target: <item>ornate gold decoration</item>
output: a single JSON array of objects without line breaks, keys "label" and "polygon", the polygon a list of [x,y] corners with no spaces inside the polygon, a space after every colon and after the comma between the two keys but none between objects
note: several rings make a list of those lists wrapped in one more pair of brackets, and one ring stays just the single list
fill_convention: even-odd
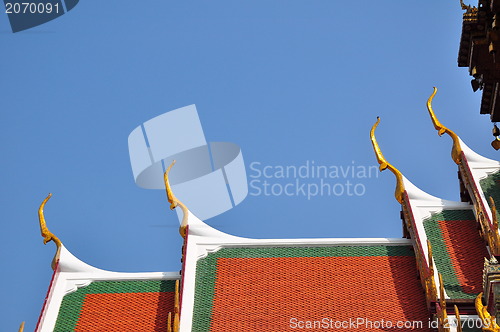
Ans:
[{"label": "ornate gold decoration", "polygon": [[180,319],[180,297],[179,284],[179,280],[176,280],[175,287],[174,306],[174,317],[173,326],[174,324],[173,332],[177,332],[179,331]]},{"label": "ornate gold decoration", "polygon": [[462,1],[464,0],[460,0],[461,8],[464,10],[470,9],[472,7],[469,5],[464,5],[466,4]]},{"label": "ornate gold decoration", "polygon": [[477,23],[478,21],[478,8],[474,6],[466,5],[465,4],[462,0],[460,0],[461,9],[466,11],[463,14],[463,23],[467,22],[468,24]]},{"label": "ornate gold decoration", "polygon": [[167,325],[167,332],[179,332],[180,320],[180,292],[179,290],[180,286],[179,280],[176,280],[175,284],[174,303],[174,311],[172,316],[172,312],[168,312]]},{"label": "ornate gold decoration", "polygon": [[458,305],[454,305],[455,316],[456,322],[456,331],[458,332],[462,332],[462,327],[460,315],[459,310],[457,306]]},{"label": "ornate gold decoration", "polygon": [[425,284],[426,292],[429,301],[433,301],[437,299],[437,291],[435,282],[434,277],[433,256],[432,248],[431,244],[429,240],[427,240],[428,256],[428,271],[429,271],[427,276],[425,276]]},{"label": "ornate gold decoration", "polygon": [[498,230],[498,220],[496,208],[494,200],[491,196],[489,197],[492,220],[491,224],[488,220],[488,216],[482,207],[481,200],[480,196],[474,192],[474,198],[478,204],[475,204],[477,211],[477,218],[481,228],[480,232],[485,241],[487,242],[490,249],[492,255],[500,255],[500,236]]},{"label": "ornate gold decoration", "polygon": [[398,202],[401,203],[403,202],[403,197],[405,190],[404,186],[402,173],[387,161],[384,157],[381,151],[375,136],[375,131],[381,119],[377,116],[377,121],[372,127],[370,132],[370,136],[374,151],[378,161],[379,165],[379,170],[382,171],[388,169],[395,175],[397,183],[395,193],[395,197]]},{"label": "ornate gold decoration", "polygon": [[[181,201],[177,199],[172,190],[170,185],[168,176],[170,171],[172,167],[176,161],[174,160],[167,169],[164,174],[164,179],[166,190],[168,202],[170,203],[170,209],[174,209],[178,206],[182,209],[183,213],[183,217],[179,231],[182,237],[185,238],[186,234],[188,215],[189,212],[187,208]],[[180,322],[180,285],[179,280],[176,280],[175,287],[174,303],[174,307],[173,318],[171,312],[169,313],[168,318],[168,332],[179,332]]]},{"label": "ornate gold decoration", "polygon": [[23,332],[24,330],[24,328],[25,322],[22,322],[19,328],[18,332]]},{"label": "ornate gold decoration", "polygon": [[446,308],[446,303],[444,286],[441,273],[438,273],[438,276],[440,285],[439,296],[440,296],[439,301],[441,308],[445,310]]},{"label": "ornate gold decoration", "polygon": [[483,331],[494,332],[500,332],[500,327],[497,323],[495,318],[491,316],[489,312],[487,311],[487,307],[483,305],[482,300],[483,292],[482,292],[476,297],[475,302],[475,307],[479,317],[481,318],[482,322],[482,329]]},{"label": "ornate gold decoration", "polygon": [[437,312],[439,325],[438,328],[439,331],[450,331],[449,326],[449,320],[447,314],[446,306],[446,302],[444,288],[442,277],[442,276],[439,272],[438,276],[440,285],[439,305],[439,309]]},{"label": "ornate gold decoration", "polygon": [[492,216],[492,227],[491,231],[493,232],[493,236],[497,235],[496,236],[495,241],[497,244],[500,244],[500,238],[498,234],[498,220],[496,206],[493,198],[490,195],[489,199],[490,201],[490,205]]},{"label": "ornate gold decoration", "polygon": [[431,241],[427,239],[426,244],[427,242],[428,254],[428,263],[429,269],[431,274],[433,274],[433,256],[432,247],[430,242]]},{"label": "ornate gold decoration", "polygon": [[438,130],[438,135],[441,136],[445,133],[449,135],[453,139],[452,158],[456,164],[461,165],[461,156],[462,150],[458,136],[451,130],[446,127],[442,125],[435,115],[435,114],[432,108],[432,101],[437,92],[437,88],[434,86],[434,90],[427,102],[427,108],[435,129]]},{"label": "ornate gold decoration", "polygon": [[474,6],[466,5],[465,4],[463,1],[464,0],[460,0],[461,9],[467,11],[467,13],[464,13],[464,15],[468,13],[470,14],[472,13],[476,14],[478,12],[478,8]]},{"label": "ornate gold decoration", "polygon": [[463,182],[468,191],[475,210],[476,219],[480,225],[479,234],[488,245],[491,253],[494,256],[500,256],[500,236],[498,233],[498,221],[493,220],[497,217],[495,204],[490,197],[491,206],[490,211],[492,214],[492,220],[491,222],[487,210],[487,204],[483,204],[483,201],[476,187],[475,187],[473,179],[469,169],[460,164],[459,167]]},{"label": "ornate gold decoration", "polygon": [[44,238],[43,243],[46,244],[51,241],[55,241],[54,242],[58,248],[60,247],[62,243],[61,242],[57,236],[50,232],[46,225],[46,222],[44,216],[44,209],[45,205],[52,195],[50,192],[48,195],[41,204],[38,211],[40,227],[42,237]]},{"label": "ornate gold decoration", "polygon": [[[500,265],[497,259],[492,255],[490,259],[484,258],[484,265],[482,277],[483,281],[483,294],[487,294],[483,297],[485,298],[480,299],[481,303],[484,300],[487,304],[490,303],[496,307],[495,303],[498,304],[498,300],[496,294],[497,293],[494,288],[500,280]],[[495,327],[490,325],[486,327]],[[495,315],[492,319],[496,319]],[[477,303],[476,308],[477,310]]]},{"label": "ornate gold decoration", "polygon": [[167,326],[167,332],[172,332],[172,313],[170,312],[168,313]]},{"label": "ornate gold decoration", "polygon": [[176,197],[173,193],[170,185],[168,176],[170,171],[172,167],[176,161],[174,160],[167,169],[164,174],[164,179],[166,190],[168,202],[170,203],[170,209],[172,210],[179,206],[183,212],[183,218],[180,227],[179,231],[183,239],[186,235],[188,215],[188,210],[186,206],[180,201]]},{"label": "ornate gold decoration", "polygon": [[44,214],[44,209],[45,205],[52,195],[50,192],[47,197],[43,201],[40,206],[38,212],[40,228],[42,237],[44,238],[43,243],[46,244],[51,241],[55,242],[57,249],[56,254],[52,262],[52,268],[54,269],[60,253],[62,243],[57,236],[50,232],[46,225]]}]

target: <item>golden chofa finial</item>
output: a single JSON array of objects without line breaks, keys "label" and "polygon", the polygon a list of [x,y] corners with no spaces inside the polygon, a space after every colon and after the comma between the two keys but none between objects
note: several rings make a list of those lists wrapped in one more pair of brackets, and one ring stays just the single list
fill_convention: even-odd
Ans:
[{"label": "golden chofa finial", "polygon": [[58,237],[56,236],[51,232],[49,230],[46,225],[46,223],[44,215],[44,209],[45,205],[52,195],[50,192],[48,195],[41,204],[38,211],[39,221],[40,226],[41,234],[44,239],[43,241],[46,245],[49,241],[53,241],[56,245],[57,249],[56,255],[55,255],[52,263],[52,267],[55,268],[55,264],[59,256],[60,251],[62,244]]},{"label": "golden chofa finial", "polygon": [[452,158],[456,164],[461,164],[461,157],[462,151],[459,138],[453,131],[442,125],[436,116],[432,108],[432,103],[433,99],[437,92],[437,88],[434,86],[434,90],[427,102],[427,108],[435,129],[438,130],[438,135],[440,136],[446,133],[452,138],[453,142],[452,154]]},{"label": "golden chofa finial", "polygon": [[19,328],[18,332],[23,332],[24,330],[24,328],[25,322],[22,322]]},{"label": "golden chofa finial", "polygon": [[375,136],[375,131],[381,119],[377,116],[377,121],[372,127],[370,132],[370,136],[374,151],[378,161],[380,165],[379,169],[382,171],[388,169],[395,175],[397,183],[395,193],[395,197],[398,202],[401,203],[403,202],[403,197],[405,190],[403,181],[403,177],[400,171],[393,166],[389,163],[387,161],[384,157],[381,151]]},{"label": "golden chofa finial", "polygon": [[182,237],[186,237],[186,233],[188,214],[188,210],[186,206],[180,201],[176,197],[173,193],[170,185],[168,176],[170,171],[172,167],[176,161],[174,160],[167,169],[164,174],[164,179],[166,190],[168,202],[170,203],[170,209],[172,210],[179,206],[183,212],[183,217],[179,231]]},{"label": "golden chofa finial", "polygon": [[497,332],[500,331],[500,326],[497,324],[495,316],[491,316],[487,309],[487,305],[485,307],[482,301],[483,292],[482,292],[476,297],[475,301],[475,305],[476,311],[481,320],[482,326],[483,326],[482,330],[485,331]]},{"label": "golden chofa finial", "polygon": [[457,323],[456,326],[456,332],[462,332],[462,327],[460,315],[459,310],[457,306],[458,305],[454,305],[455,318]]},{"label": "golden chofa finial", "polygon": [[51,241],[55,241],[54,242],[58,248],[60,248],[62,243],[61,242],[57,236],[56,236],[51,232],[49,230],[46,225],[46,222],[44,216],[44,209],[45,205],[52,195],[50,192],[48,195],[41,204],[38,211],[39,219],[41,234],[44,239],[43,241],[45,245],[46,244]]},{"label": "golden chofa finial", "polygon": [[477,13],[477,8],[473,6],[467,5],[462,1],[464,0],[460,0],[461,9],[464,10],[465,10],[469,13]]}]

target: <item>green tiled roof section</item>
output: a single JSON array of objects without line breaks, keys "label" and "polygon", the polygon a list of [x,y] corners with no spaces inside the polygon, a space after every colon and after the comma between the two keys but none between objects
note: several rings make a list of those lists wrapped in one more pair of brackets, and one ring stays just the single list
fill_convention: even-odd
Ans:
[{"label": "green tiled roof section", "polygon": [[211,319],[216,277],[217,259],[222,258],[259,258],[282,257],[352,257],[375,256],[414,256],[413,247],[406,245],[399,245],[397,246],[344,246],[322,247],[274,247],[252,248],[223,248],[214,253],[209,253],[207,257],[200,259],[197,263],[195,290],[195,296],[192,331],[200,332],[210,330]]},{"label": "green tiled roof section", "polygon": [[477,295],[465,293],[462,289],[455,271],[451,263],[451,259],[444,241],[442,232],[437,221],[444,220],[475,220],[472,210],[443,210],[442,212],[436,213],[425,219],[423,223],[426,234],[432,246],[433,255],[437,270],[442,276],[445,289],[449,297],[453,299],[474,299]]},{"label": "green tiled roof section", "polygon": [[[494,173],[479,181],[481,189],[482,189],[486,199],[489,206],[490,204],[489,197],[492,197],[497,207],[500,207],[500,171]],[[500,215],[497,210],[497,217],[500,221]]]},{"label": "green tiled roof section", "polygon": [[140,293],[175,292],[175,280],[126,280],[124,281],[96,281],[85,287],[80,288],[76,291],[64,296],[59,312],[54,332],[64,332],[73,331],[76,327],[86,295],[91,294],[129,293]]}]

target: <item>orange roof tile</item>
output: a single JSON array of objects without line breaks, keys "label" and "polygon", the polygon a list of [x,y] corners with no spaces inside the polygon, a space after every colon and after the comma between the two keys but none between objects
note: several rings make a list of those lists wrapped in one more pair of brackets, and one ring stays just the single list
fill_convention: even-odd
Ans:
[{"label": "orange roof tile", "polygon": [[83,305],[75,331],[80,332],[104,331],[109,332],[127,332],[146,331],[163,332],[167,332],[167,323],[168,313],[173,312],[174,292],[158,292],[156,293],[120,293],[98,294],[86,294]]},{"label": "orange roof tile", "polygon": [[438,222],[443,235],[443,239],[450,257],[451,263],[454,269],[460,285],[463,291],[470,294],[479,294],[482,290],[482,276],[484,261],[484,257],[488,257],[488,255],[485,244],[479,235],[477,229],[478,225],[475,220],[454,220],[450,221],[444,220],[439,220]]},{"label": "orange roof tile", "polygon": [[86,286],[66,295],[63,299],[59,312],[54,332],[78,331],[83,332],[126,332],[147,331],[156,332],[167,331],[168,312],[174,312],[175,280],[112,280],[108,281],[95,281]]}]

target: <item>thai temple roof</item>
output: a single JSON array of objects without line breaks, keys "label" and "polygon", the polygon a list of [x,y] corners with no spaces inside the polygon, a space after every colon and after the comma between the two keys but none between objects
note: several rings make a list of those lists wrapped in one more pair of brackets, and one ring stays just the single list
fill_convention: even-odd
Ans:
[{"label": "thai temple roof", "polygon": [[[36,328],[36,332],[101,331],[229,332],[238,331],[289,331],[305,329],[309,331],[335,330],[354,331],[500,331],[495,317],[500,317],[500,263],[500,234],[498,228],[500,197],[500,162],[480,156],[467,146],[452,130],[441,124],[431,105],[437,91],[436,87],[427,102],[427,109],[433,125],[440,136],[446,134],[452,138],[451,161],[458,165],[461,202],[445,200],[427,193],[414,184],[385,158],[376,138],[376,130],[381,120],[377,118],[369,134],[380,170],[388,169],[396,178],[395,198],[401,205],[403,238],[334,238],[256,239],[231,235],[212,227],[199,218],[176,197],[169,181],[169,173],[174,163],[163,173],[168,203],[182,216],[179,230],[184,245],[175,253],[182,261],[181,271],[171,272],[123,273],[99,269],[84,262],[71,253],[47,226],[44,211],[51,194],[42,203],[39,210],[40,228],[44,243],[55,242],[56,252],[52,265],[54,271]],[[459,51],[470,58],[458,57],[460,66],[466,66],[471,57],[477,59],[464,36]],[[478,9],[465,5],[464,24],[478,26]],[[468,320],[481,321],[473,327],[460,325]],[[490,106],[491,116],[498,116],[497,108]],[[492,1],[492,6],[500,10],[499,1]]]},{"label": "thai temple roof", "polygon": [[[400,239],[382,238],[251,239],[226,234],[200,220],[173,194],[168,175],[173,164],[164,173],[167,197],[172,209],[179,208],[183,215],[180,230],[185,245],[179,251],[183,263],[181,272],[133,273],[117,273],[94,268],[73,256],[47,227],[43,211],[50,195],[42,202],[39,212],[41,230],[44,242],[55,241],[57,249],[53,264],[54,273],[36,331],[288,331],[297,328],[306,328],[318,331],[351,321],[347,331],[383,331],[394,327],[372,325],[382,322],[411,324],[400,328],[405,331],[432,331],[445,328],[448,319],[477,317],[483,303],[482,294],[485,287],[483,272],[485,260],[494,265],[499,250],[497,215],[494,205],[499,198],[500,163],[481,157],[468,148],[456,135],[437,120],[431,105],[436,89],[427,102],[429,113],[439,134],[448,134],[453,138],[452,160],[459,165],[462,186],[469,193],[462,195],[465,202],[454,202],[434,197],[415,186],[395,167],[385,159],[374,135],[380,118],[371,129],[371,140],[381,170],[388,169],[397,177],[395,197],[402,205],[404,237]],[[491,286],[486,303],[493,301],[494,293]],[[446,331],[460,331],[452,326]],[[353,318],[362,319],[352,323]]]}]

